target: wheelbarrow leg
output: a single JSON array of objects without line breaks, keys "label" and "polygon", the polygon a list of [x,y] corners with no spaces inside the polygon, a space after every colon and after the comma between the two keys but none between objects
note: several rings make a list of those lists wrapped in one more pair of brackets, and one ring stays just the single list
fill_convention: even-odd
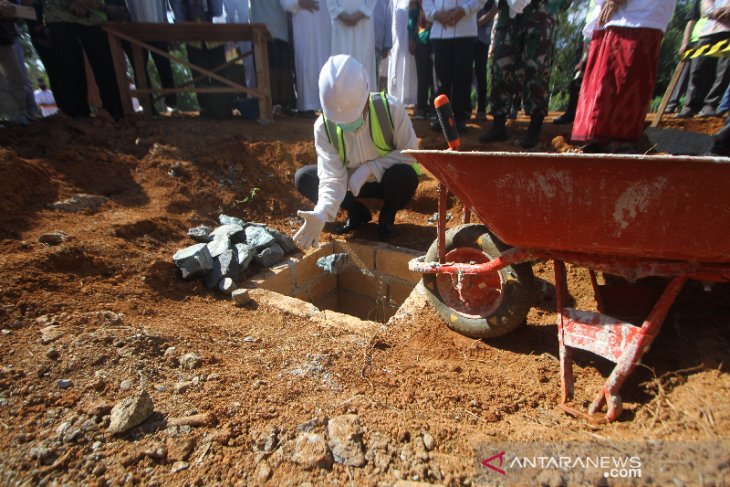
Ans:
[{"label": "wheelbarrow leg", "polygon": [[589,414],[594,414],[601,410],[604,404],[608,404],[606,418],[610,422],[618,418],[622,411],[622,404],[619,392],[620,388],[644,355],[648,351],[651,344],[658,333],[669,310],[687,279],[686,277],[677,277],[670,282],[649,315],[643,323],[635,340],[621,354],[614,369],[601,390],[589,408]]},{"label": "wheelbarrow leg", "polygon": [[556,287],[556,297],[558,312],[558,329],[561,381],[562,402],[565,403],[573,398],[574,392],[574,378],[572,364],[572,350],[566,346],[564,338],[564,324],[566,316],[564,312],[566,299],[568,294],[567,282],[565,265],[562,261],[554,260],[554,268]]}]

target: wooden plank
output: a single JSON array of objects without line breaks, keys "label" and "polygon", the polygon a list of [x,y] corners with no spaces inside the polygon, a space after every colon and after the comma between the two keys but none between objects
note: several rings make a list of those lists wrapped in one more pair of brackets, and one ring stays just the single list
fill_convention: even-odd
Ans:
[{"label": "wooden plank", "polygon": [[[132,44],[133,61],[135,66],[135,71],[137,74],[137,85],[143,90],[147,90],[149,87],[147,81],[146,65],[142,50],[138,45]],[[152,106],[149,95],[146,94],[138,98],[144,110],[144,118],[151,121],[152,115]]]},{"label": "wooden plank", "polygon": [[101,25],[105,28],[108,27],[125,34],[144,41],[193,42],[203,41],[218,42],[252,41],[256,35],[262,35],[267,40],[271,40],[271,36],[265,24],[216,24],[205,22],[184,22],[172,24],[162,23],[130,23],[108,22]]},{"label": "wooden plank", "polygon": [[134,113],[129,86],[127,79],[126,63],[120,39],[111,32],[107,32],[114,69],[123,111],[125,117]]},{"label": "wooden plank", "polygon": [[256,72],[257,86],[261,94],[259,97],[259,102],[260,120],[267,121],[273,120],[273,114],[271,92],[267,40],[259,31],[254,36],[253,43],[255,68]]},{"label": "wooden plank", "polygon": [[662,99],[660,105],[650,126],[651,128],[657,127],[660,122],[670,98],[683,71],[687,62],[684,58],[678,64],[670,81]]}]

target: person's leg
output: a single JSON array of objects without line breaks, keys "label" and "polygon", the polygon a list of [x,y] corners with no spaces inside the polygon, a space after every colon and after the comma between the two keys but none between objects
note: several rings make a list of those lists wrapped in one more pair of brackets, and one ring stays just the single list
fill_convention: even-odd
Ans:
[{"label": "person's leg", "polygon": [[[170,59],[158,53],[152,52],[152,57],[160,78],[162,88],[175,88],[175,84]],[[165,104],[169,107],[173,108],[177,106],[177,94],[170,94],[165,96]],[[167,43],[151,41],[149,44],[165,52],[169,52],[169,47]]]},{"label": "person's leg", "polygon": [[474,67],[477,86],[477,120],[484,120],[486,115],[487,74],[487,66],[489,45],[479,41],[475,44]]},{"label": "person's leg", "polygon": [[[95,79],[99,89],[104,109],[108,111],[115,120],[123,117],[123,112],[119,90],[117,85],[113,63],[106,33],[99,26],[80,26],[79,33],[79,38],[93,71]],[[146,75],[146,72],[139,75]]]},{"label": "person's leg", "polygon": [[430,60],[430,52],[429,45],[417,42],[415,49],[415,57],[417,77],[417,91],[416,118],[425,118],[427,112],[428,98],[429,93],[428,91],[432,76],[432,68]]},{"label": "person's leg", "polygon": [[691,67],[691,62],[686,62],[683,69],[672,93],[665,109],[665,113],[675,113],[680,103],[680,99],[687,89]]},{"label": "person's leg", "polygon": [[295,172],[295,189],[313,203],[316,205],[318,198],[319,179],[317,175],[317,164],[313,164],[302,167]]},{"label": "person's leg", "polygon": [[380,183],[369,183],[363,186],[359,197],[368,198],[383,198],[384,202],[379,217],[379,235],[381,240],[386,240],[395,236],[394,224],[397,211],[401,210],[413,198],[419,182],[418,176],[410,164],[396,164],[385,171]]},{"label": "person's leg", "polygon": [[22,79],[25,95],[25,109],[27,117],[31,119],[39,119],[43,117],[42,113],[35,101],[33,85],[30,79],[22,46],[18,38],[13,45],[21,72]]},{"label": "person's leg", "polygon": [[26,116],[25,93],[22,76],[16,53],[12,45],[0,45],[0,113],[10,122],[25,124],[30,122]]},{"label": "person's leg", "polygon": [[[437,86],[436,90],[438,95],[443,94],[452,99],[453,77],[453,69],[451,55],[451,47],[448,40],[438,39],[431,40],[434,57],[434,63],[437,80]],[[453,106],[453,99],[451,101]]]},{"label": "person's leg", "polygon": [[453,39],[448,41],[452,44],[451,48],[452,68],[454,72],[452,86],[452,105],[454,109],[454,116],[457,127],[461,131],[466,129],[465,123],[470,117],[470,104],[474,54],[475,45],[478,41],[476,36]]},{"label": "person's leg", "polygon": [[704,105],[699,115],[715,115],[719,104],[730,82],[730,57],[717,58],[714,82],[710,88],[704,100]]},{"label": "person's leg", "polygon": [[[702,108],[704,100],[708,91],[714,80],[714,76],[716,69],[716,58],[706,57],[699,57],[692,60],[691,65],[687,92],[685,97],[686,101],[683,110],[675,117],[682,118],[688,118],[693,116]],[[697,45],[698,48],[708,43],[707,39],[700,40]]]},{"label": "person's leg", "polygon": [[722,99],[718,107],[717,111],[718,115],[723,115],[730,111],[730,84],[728,84]]},{"label": "person's leg", "polygon": [[48,25],[52,41],[53,57],[57,65],[57,74],[53,88],[55,98],[59,109],[67,115],[73,117],[89,117],[90,110],[87,100],[87,84],[83,53],[78,39],[79,31],[83,26],[72,23],[52,23]]},{"label": "person's leg", "polygon": [[730,156],[730,117],[728,117],[725,122],[724,126],[715,136],[713,141],[713,145],[710,151],[713,155],[726,156],[724,157]]},{"label": "person's leg", "polygon": [[488,143],[507,140],[508,137],[505,124],[507,115],[511,107],[515,87],[514,70],[515,66],[514,45],[514,26],[518,19],[510,19],[508,5],[504,2],[499,2],[499,14],[495,28],[495,36],[493,49],[492,80],[490,96],[492,114],[494,119],[492,128],[486,131],[478,140],[482,143]]}]

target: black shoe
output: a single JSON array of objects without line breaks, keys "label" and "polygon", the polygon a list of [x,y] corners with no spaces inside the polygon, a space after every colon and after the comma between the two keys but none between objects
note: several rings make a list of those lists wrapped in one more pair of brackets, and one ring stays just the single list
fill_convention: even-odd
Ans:
[{"label": "black shoe", "polygon": [[461,134],[466,133],[468,129],[465,121],[463,120],[456,120],[455,123],[457,130],[458,133]]},{"label": "black shoe", "polygon": [[562,115],[552,120],[553,124],[555,124],[559,125],[572,123],[574,120],[574,114],[570,114],[566,112]]},{"label": "black shoe", "polygon": [[698,114],[699,117],[704,117],[702,118],[709,117],[713,117],[717,116],[716,110],[711,107],[704,107]]},{"label": "black shoe", "polygon": [[389,208],[384,208],[380,210],[379,219],[379,237],[381,241],[385,241],[393,238],[396,234],[395,225],[394,226],[396,211]]},{"label": "black shoe", "polygon": [[379,239],[382,241],[387,241],[393,239],[397,234],[394,224],[384,224],[380,223],[379,226]]},{"label": "black shoe", "polygon": [[348,213],[348,217],[345,223],[340,226],[335,228],[332,233],[339,235],[342,235],[353,231],[363,226],[371,221],[372,217],[369,211],[366,208],[365,211],[361,213],[360,212],[354,213]]},{"label": "black shoe", "polygon": [[544,118],[541,116],[533,116],[530,122],[527,133],[521,141],[521,146],[526,149],[534,148],[538,144],[542,126]]},{"label": "black shoe", "polygon": [[507,118],[511,119],[509,120],[514,120],[517,118],[518,112],[519,111],[514,108],[512,108],[509,112]]},{"label": "black shoe", "polygon": [[492,128],[487,131],[479,137],[479,142],[483,144],[500,141],[505,141],[509,139],[506,129],[506,117],[503,115],[495,115]]}]

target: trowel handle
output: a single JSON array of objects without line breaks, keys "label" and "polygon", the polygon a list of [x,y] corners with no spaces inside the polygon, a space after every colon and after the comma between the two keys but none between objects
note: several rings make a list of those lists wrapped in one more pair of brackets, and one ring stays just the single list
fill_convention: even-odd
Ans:
[{"label": "trowel handle", "polygon": [[434,106],[445,138],[446,138],[449,148],[456,151],[460,145],[460,141],[452,110],[449,99],[445,94],[437,96],[434,102]]}]

